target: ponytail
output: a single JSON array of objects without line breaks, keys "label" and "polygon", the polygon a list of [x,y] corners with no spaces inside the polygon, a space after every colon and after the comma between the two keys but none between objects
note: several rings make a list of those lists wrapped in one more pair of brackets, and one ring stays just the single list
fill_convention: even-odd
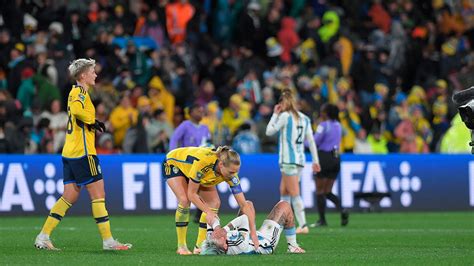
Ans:
[{"label": "ponytail", "polygon": [[216,151],[215,151],[218,158],[223,164],[223,165],[227,167],[232,164],[233,165],[239,165],[239,167],[241,163],[239,154],[229,146],[219,146]]},{"label": "ponytail", "polygon": [[296,99],[292,90],[287,88],[286,88],[282,90],[280,98],[280,103],[285,102],[283,101],[287,102],[288,109],[283,111],[287,111],[291,113],[298,119],[298,111],[297,106]]}]

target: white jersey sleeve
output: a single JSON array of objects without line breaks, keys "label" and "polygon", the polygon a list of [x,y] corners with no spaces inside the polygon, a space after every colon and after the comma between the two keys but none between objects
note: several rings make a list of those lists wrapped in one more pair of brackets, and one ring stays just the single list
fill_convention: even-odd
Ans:
[{"label": "white jersey sleeve", "polygon": [[305,116],[306,126],[307,124],[306,129],[305,138],[308,142],[309,146],[309,148],[312,158],[312,162],[314,163],[318,163],[319,165],[319,160],[317,148],[313,135],[313,131],[311,126],[311,122],[309,118]]},{"label": "white jersey sleeve", "polygon": [[[253,246],[250,246],[249,224],[249,220],[247,215],[242,215],[232,220],[227,226],[223,227],[227,232],[227,242],[228,248],[226,254],[229,255],[252,254],[256,253],[255,252]],[[228,226],[231,224],[233,226]]]},{"label": "white jersey sleeve", "polygon": [[286,112],[282,112],[284,113],[276,114],[274,112],[266,128],[266,135],[269,136],[276,134],[279,131],[285,126],[288,120],[288,118],[289,114]]}]

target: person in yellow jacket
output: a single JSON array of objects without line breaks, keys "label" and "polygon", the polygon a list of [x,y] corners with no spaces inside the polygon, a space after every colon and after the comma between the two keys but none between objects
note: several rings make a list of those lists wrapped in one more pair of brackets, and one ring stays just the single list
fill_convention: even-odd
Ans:
[{"label": "person in yellow jacket", "polygon": [[471,141],[471,137],[470,130],[466,127],[459,114],[456,114],[451,121],[451,126],[446,132],[441,141],[440,150],[441,153],[447,153],[451,154],[458,153],[467,153],[471,152],[471,148],[468,143]]},{"label": "person in yellow jacket", "polygon": [[352,102],[347,103],[340,100],[338,104],[339,109],[341,110],[339,114],[340,123],[342,124],[343,134],[341,142],[341,148],[342,152],[353,152],[355,144],[357,134],[361,127],[361,123],[359,115],[354,111],[352,106]]},{"label": "person in yellow jacket", "polygon": [[127,131],[131,126],[135,125],[138,116],[138,112],[131,104],[129,96],[126,94],[122,96],[120,101],[120,105],[114,108],[111,113],[109,120],[113,128],[113,132],[114,140],[115,145],[121,147]]},{"label": "person in yellow jacket", "polygon": [[207,104],[206,109],[206,113],[202,120],[201,120],[200,124],[206,125],[209,129],[211,136],[212,143],[215,145],[219,145],[223,144],[226,140],[226,133],[223,124],[221,120],[221,112],[219,108],[219,105],[217,101],[212,101]]},{"label": "person in yellow jacket", "polygon": [[162,109],[166,112],[168,122],[172,123],[173,121],[175,105],[175,99],[174,95],[167,90],[159,76],[154,76],[148,84],[149,88],[148,95],[151,101],[152,105],[152,110],[154,111],[158,109]]},{"label": "person in yellow jacket", "polygon": [[49,238],[52,232],[66,214],[67,210],[76,202],[80,194],[81,188],[85,186],[91,198],[92,212],[102,238],[104,250],[127,250],[131,248],[132,244],[123,244],[114,239],[111,232],[108,212],[105,206],[105,193],[102,173],[95,147],[95,130],[105,131],[105,124],[95,119],[95,108],[92,102],[88,91],[94,85],[97,75],[95,71],[95,60],[89,59],[77,59],[71,63],[68,69],[71,75],[77,82],[72,88],[69,94],[67,108],[68,113],[67,132],[65,142],[62,153],[64,192],[57,202],[53,205],[41,231],[36,238],[34,245],[37,249],[58,250]]},{"label": "person in yellow jacket", "polygon": [[250,108],[248,103],[244,102],[242,96],[239,94],[235,94],[231,96],[229,103],[229,107],[226,107],[223,112],[222,121],[223,125],[229,129],[230,134],[234,134],[237,129],[247,120],[250,119]]}]

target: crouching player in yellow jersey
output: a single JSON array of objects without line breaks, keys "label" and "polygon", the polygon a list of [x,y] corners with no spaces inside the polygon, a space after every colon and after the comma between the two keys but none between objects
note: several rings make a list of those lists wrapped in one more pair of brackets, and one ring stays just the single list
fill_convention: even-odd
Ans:
[{"label": "crouching player in yellow jersey", "polygon": [[178,243],[177,254],[184,255],[188,255],[192,254],[187,247],[186,237],[189,218],[189,212],[190,204],[192,203],[203,212],[201,216],[198,237],[193,253],[199,254],[202,242],[206,239],[207,227],[212,228],[212,225],[218,223],[217,211],[220,206],[220,200],[215,186],[222,182],[227,182],[243,214],[249,216],[250,236],[258,248],[258,238],[256,233],[255,220],[255,215],[250,206],[246,200],[241,188],[238,174],[241,162],[239,154],[227,146],[220,146],[216,150],[205,147],[192,147],[178,148],[173,150],[168,153],[163,164],[163,176],[167,179],[167,183],[177,198],[178,202],[178,206],[175,216],[176,227]]},{"label": "crouching player in yellow jersey", "polygon": [[95,72],[95,61],[91,59],[77,59],[70,64],[69,71],[72,77],[77,81],[77,85],[73,86],[69,94],[67,110],[68,114],[67,133],[62,153],[64,189],[64,193],[52,208],[41,231],[35,241],[35,247],[41,249],[56,250],[50,239],[50,235],[72,205],[77,201],[82,187],[85,186],[91,198],[92,212],[102,238],[104,250],[127,250],[131,248],[132,244],[122,244],[112,237],[108,213],[105,206],[105,199],[104,182],[95,148],[95,130],[104,131],[105,127],[103,123],[95,119],[95,110],[87,90],[94,85],[97,76]]}]

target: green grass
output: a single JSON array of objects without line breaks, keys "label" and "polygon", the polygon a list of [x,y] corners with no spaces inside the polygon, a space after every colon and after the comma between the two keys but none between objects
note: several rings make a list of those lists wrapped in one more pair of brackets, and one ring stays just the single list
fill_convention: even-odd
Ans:
[{"label": "green grass", "polygon": [[[214,265],[222,263],[228,264],[291,265],[345,265],[349,264],[368,265],[394,264],[405,265],[474,265],[474,213],[463,212],[449,213],[391,213],[351,214],[349,227],[343,228],[339,227],[339,217],[333,213],[328,216],[329,227],[325,228],[312,229],[308,235],[298,235],[298,240],[308,253],[299,255],[286,254],[285,238],[282,234],[276,254],[269,256],[179,256],[175,254],[176,239],[174,225],[174,216],[168,215],[112,217],[112,229],[116,238],[132,243],[134,247],[130,252],[105,252],[101,250],[101,243],[96,226],[91,217],[65,217],[53,235],[54,244],[62,250],[57,253],[34,249],[33,242],[45,217],[1,217],[0,222],[0,264],[66,264],[70,265],[137,264],[150,264],[201,265],[208,262]],[[188,246],[192,247],[196,237],[196,224],[191,224],[188,233]],[[231,215],[222,215],[221,221],[230,221]],[[316,220],[316,214],[308,214],[308,221]],[[264,215],[258,215],[258,224],[264,219]]]}]

